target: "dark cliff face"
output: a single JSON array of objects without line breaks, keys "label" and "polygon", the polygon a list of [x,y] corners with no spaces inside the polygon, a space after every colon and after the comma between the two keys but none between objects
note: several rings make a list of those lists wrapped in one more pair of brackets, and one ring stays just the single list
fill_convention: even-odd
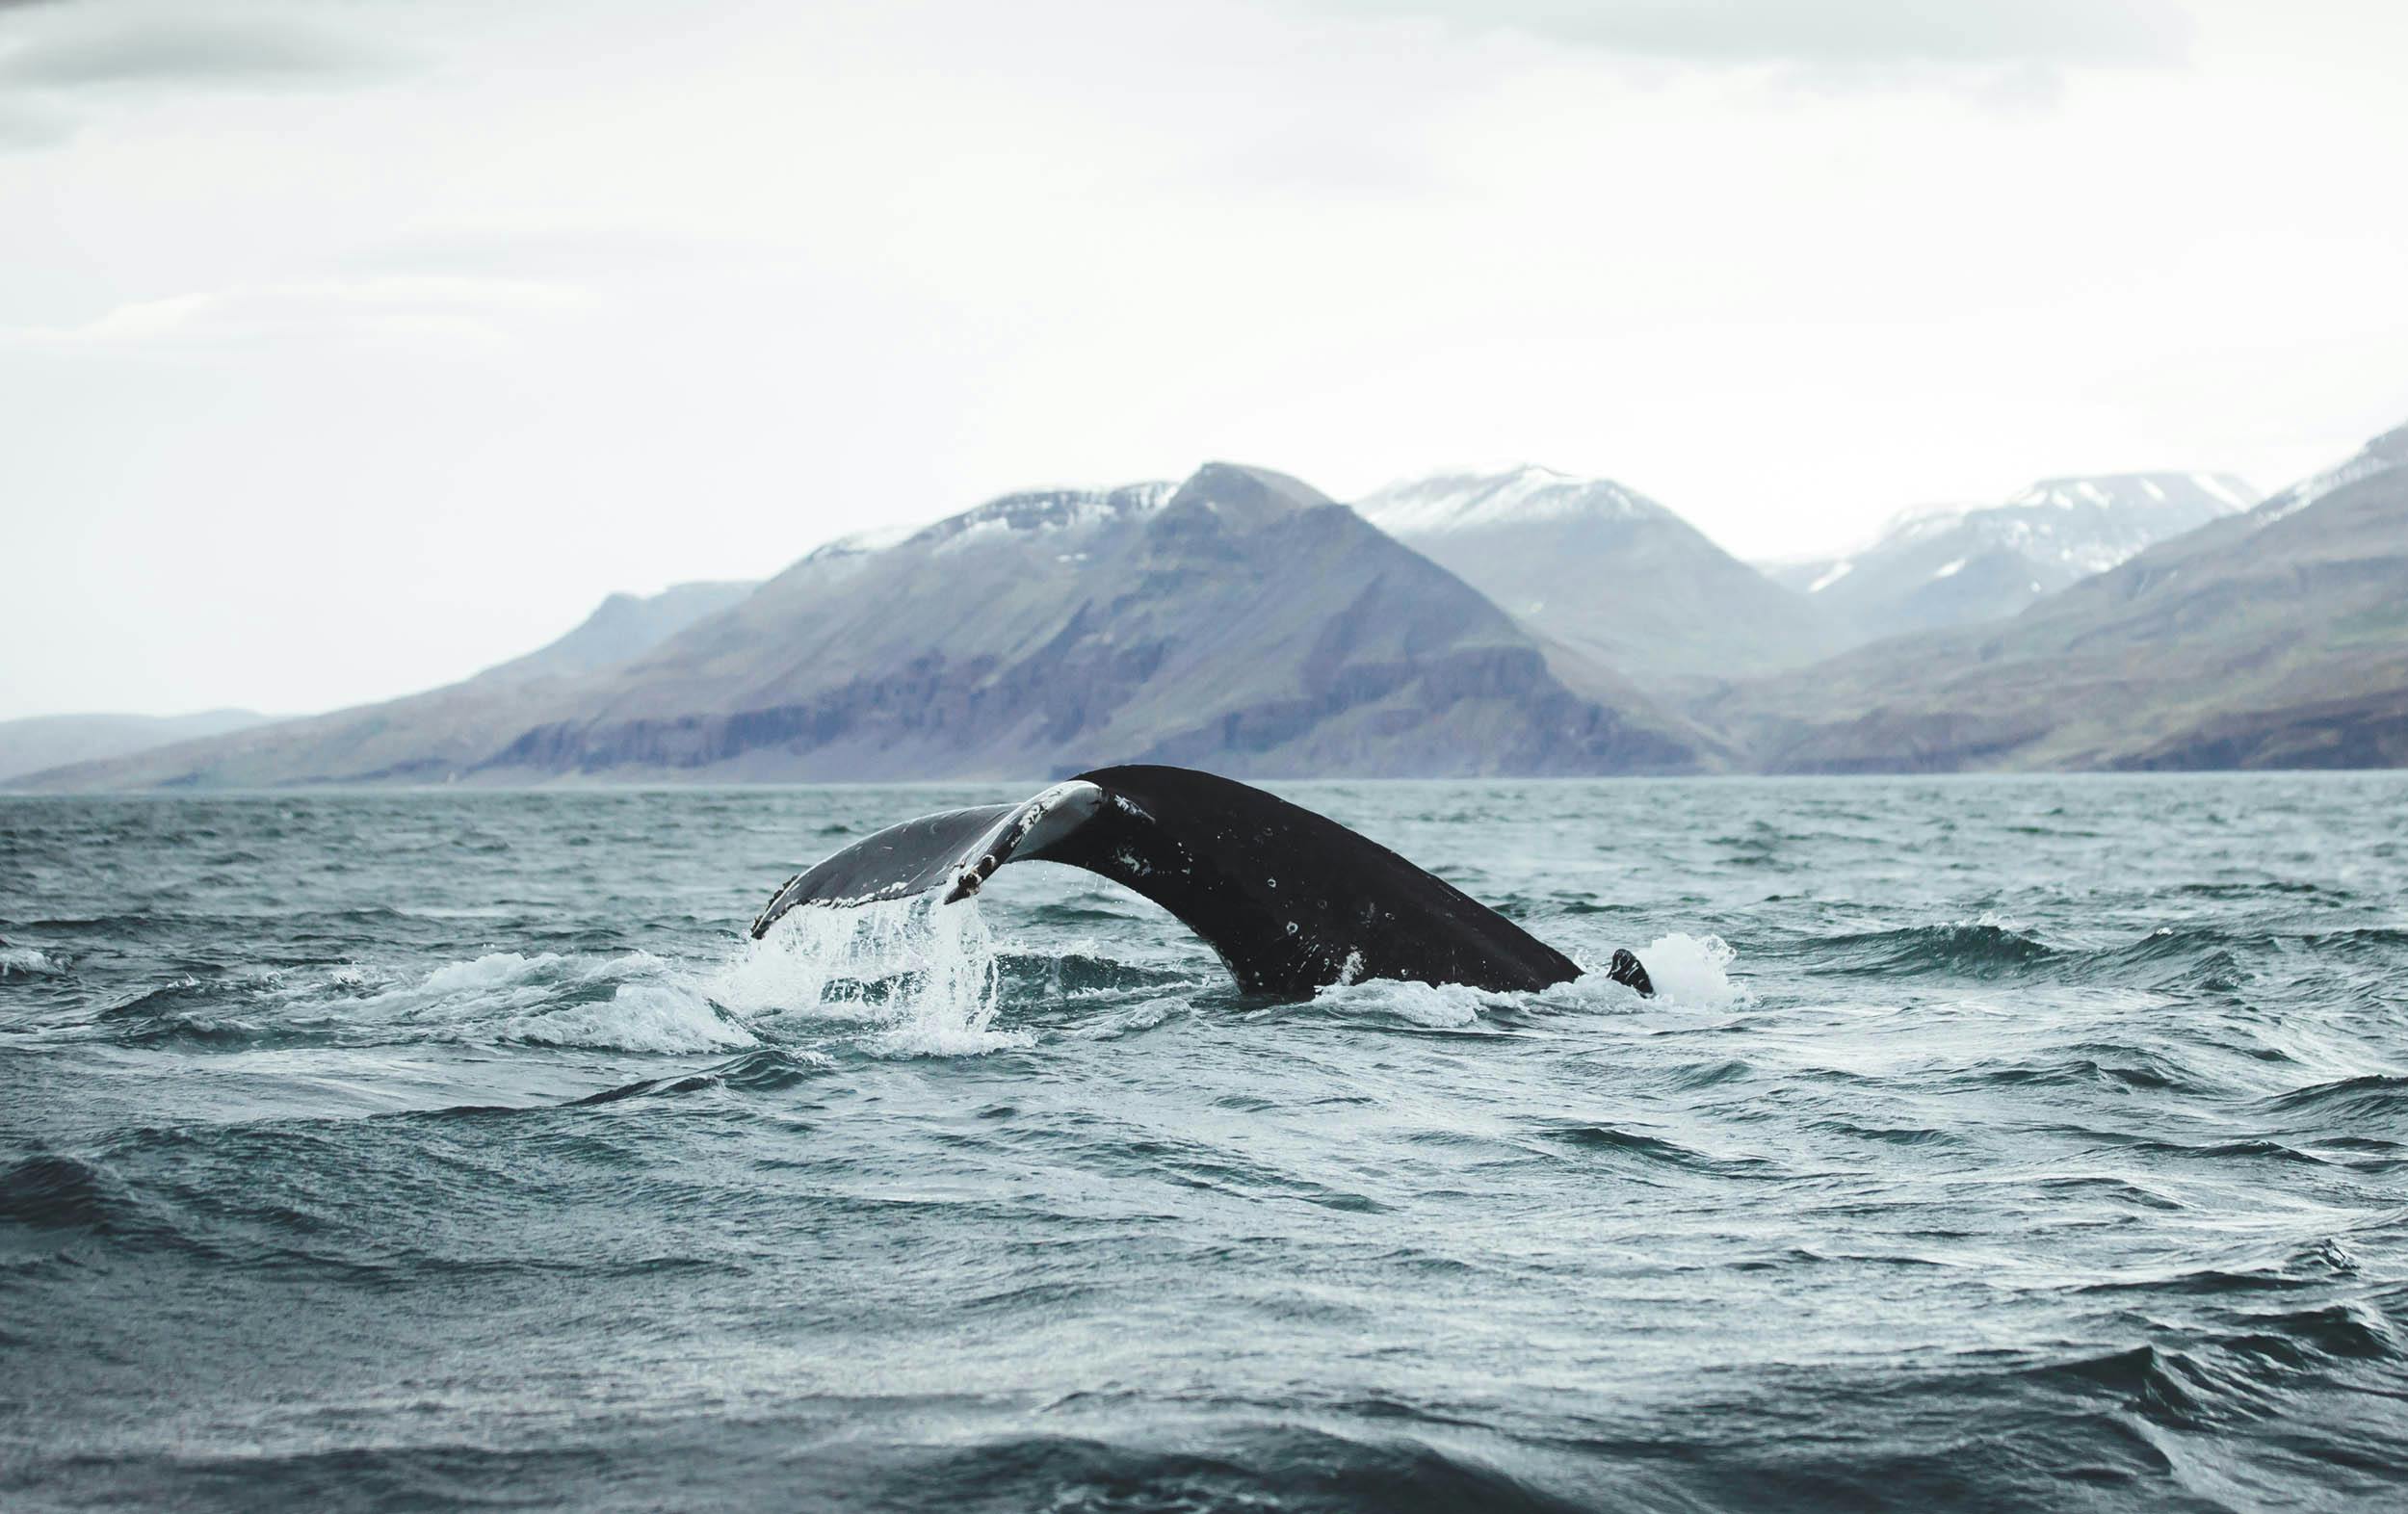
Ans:
[{"label": "dark cliff face", "polygon": [[1711,760],[1691,733],[1597,666],[1537,641],[1477,591],[1296,480],[1263,470],[1213,463],[1180,484],[1009,495],[929,527],[889,547],[824,549],[634,658],[582,676],[513,682],[489,679],[61,778],[65,785],[271,784],[355,781],[537,783],[557,778],[831,779],[1040,776],[1123,760],[1166,761],[1252,775],[1420,775],[1689,770]]},{"label": "dark cliff face", "polygon": [[2212,768],[2391,766],[2408,758],[2408,439],[2395,431],[2335,469],[2269,498],[2246,514],[2222,517],[2045,599],[2009,620],[1880,642],[1796,674],[1741,687],[1700,713],[1776,771],[1940,771],[1982,768]]}]

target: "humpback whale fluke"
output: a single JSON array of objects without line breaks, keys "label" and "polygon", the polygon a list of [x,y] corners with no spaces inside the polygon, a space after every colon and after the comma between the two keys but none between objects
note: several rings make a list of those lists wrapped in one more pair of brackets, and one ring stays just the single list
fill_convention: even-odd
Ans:
[{"label": "humpback whale fluke", "polygon": [[[1180,768],[1139,765],[1100,769],[1049,788],[1025,802],[945,811],[888,827],[833,854],[781,886],[750,928],[755,940],[796,906],[856,906],[945,889],[946,903],[974,895],[1004,863],[1033,860],[1061,863],[1098,874],[1163,906],[1215,949],[1244,991],[1299,996],[1343,980],[1393,979],[1499,990],[1535,990],[1580,976],[1581,966],[1461,892],[1391,850],[1314,812],[1233,780]],[[1617,951],[1609,975],[1646,996],[1654,990],[1636,955]]]}]

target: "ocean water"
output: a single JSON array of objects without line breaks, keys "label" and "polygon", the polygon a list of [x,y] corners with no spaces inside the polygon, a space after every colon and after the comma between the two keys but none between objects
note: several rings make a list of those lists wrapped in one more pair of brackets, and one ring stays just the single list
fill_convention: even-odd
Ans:
[{"label": "ocean water", "polygon": [[1015,866],[968,907],[796,919],[756,949],[742,927],[791,870],[895,819],[1018,791],[961,788],[0,799],[0,1508],[1068,1510],[2401,1508],[2408,1488],[2408,774],[2341,776],[1290,785],[1285,792],[1398,848],[1589,963],[1635,946],[1664,991],[1650,1003],[1601,980],[1522,997],[1368,982],[1297,1005],[1243,1000],[1174,921],[1082,874]]}]

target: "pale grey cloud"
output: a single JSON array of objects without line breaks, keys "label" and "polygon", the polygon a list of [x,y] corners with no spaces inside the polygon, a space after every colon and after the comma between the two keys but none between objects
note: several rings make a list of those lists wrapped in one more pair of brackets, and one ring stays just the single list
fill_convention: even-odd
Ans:
[{"label": "pale grey cloud", "polygon": [[58,112],[31,103],[0,98],[0,151],[50,146],[63,142],[72,135],[73,121]]},{"label": "pale grey cloud", "polygon": [[199,19],[153,15],[93,27],[81,27],[32,38],[0,59],[0,82],[56,91],[140,84],[269,88],[339,81],[389,72],[401,61],[390,52],[351,38],[284,16],[234,16]]},{"label": "pale grey cloud", "polygon": [[493,348],[524,321],[571,310],[585,299],[581,291],[559,284],[497,278],[390,275],[247,286],[178,294],[119,304],[87,322],[64,326],[0,329],[0,343],[58,349],[211,352],[236,346],[327,342],[431,349]]},{"label": "pale grey cloud", "polygon": [[1511,31],[1566,45],[1652,58],[1726,64],[1783,64],[1818,69],[1876,69],[1905,65],[2004,66],[2149,65],[2179,62],[2190,48],[2193,27],[2187,9],[2171,0],[1292,0],[1308,9],[1358,18],[1436,22],[1468,33]]}]

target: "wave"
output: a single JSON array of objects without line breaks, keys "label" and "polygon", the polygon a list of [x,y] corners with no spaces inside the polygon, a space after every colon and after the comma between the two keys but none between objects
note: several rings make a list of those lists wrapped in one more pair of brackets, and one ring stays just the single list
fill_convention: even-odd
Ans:
[{"label": "wave", "polygon": [[2349,1303],[2337,1303],[2307,1308],[2243,1312],[2234,1318],[2238,1328],[2204,1333],[2178,1345],[2152,1344],[2029,1368],[2018,1374],[2023,1380],[2060,1392],[2108,1395],[2126,1409],[2172,1428],[2206,1431],[2262,1416],[2283,1403],[2304,1382],[2330,1379],[2369,1363],[2394,1364],[2403,1354],[2395,1330],[2376,1313]]},{"label": "wave", "polygon": [[2184,1429],[2210,1429],[2234,1407],[2232,1398],[2253,1403],[2264,1397],[2244,1377],[2219,1370],[2187,1352],[2144,1344],[2118,1351],[2033,1368],[2022,1372],[2023,1379],[2047,1388],[2079,1393],[2106,1392],[2121,1400],[2125,1407],[2161,1424]]},{"label": "wave", "polygon": [[2140,1047],[2079,1043],[2060,1049],[2064,1054],[2043,1061],[1977,1066],[1955,1075],[1950,1081],[1960,1085],[2093,1087],[2151,1092],[2210,1090],[2212,1083],[2169,1056]]},{"label": "wave", "polygon": [[994,958],[1004,999],[1016,1005],[1028,1001],[1060,1001],[1135,992],[1150,992],[1176,985],[1192,985],[1197,981],[1192,972],[1140,965],[1076,950],[1043,953],[999,951]]},{"label": "wave", "polygon": [[2058,958],[2058,952],[2027,933],[1996,920],[1981,920],[1830,936],[1807,944],[1828,954],[1827,961],[1808,968],[1810,972],[1854,976],[1916,976],[1929,973],[1984,979],[2024,975]]},{"label": "wave", "polygon": [[180,1044],[218,1051],[313,1045],[373,1045],[432,1040],[677,1054],[757,1045],[757,1038],[661,959],[642,952],[593,955],[497,952],[438,966],[413,978],[397,978],[353,963],[314,969],[271,969],[199,977],[188,974],[102,1010],[96,1018],[119,1044]]},{"label": "wave", "polygon": [[971,1445],[888,1453],[878,1480],[891,1485],[861,1490],[861,1504],[896,1508],[1111,1510],[1164,1509],[1312,1510],[1317,1514],[1416,1514],[1476,1509],[1501,1514],[1573,1514],[1586,1505],[1466,1453],[1446,1451],[1405,1435],[1351,1437],[1318,1428],[1284,1426],[1217,1435],[1175,1449],[1068,1435],[1010,1436]]},{"label": "wave", "polygon": [[0,1172],[0,1221],[42,1229],[99,1226],[113,1216],[121,1201],[113,1179],[98,1166],[71,1157],[46,1154],[30,1157]]},{"label": "wave", "polygon": [[2325,1124],[2399,1120],[2408,1114],[2408,1075],[2369,1074],[2312,1085],[2262,1100],[2262,1109],[2286,1113],[2315,1113]]},{"label": "wave", "polygon": [[2215,1338],[2215,1344],[2227,1349],[2272,1356],[2290,1366],[2304,1367],[2319,1361],[2394,1361],[2404,1354],[2396,1329],[2376,1313],[2345,1302],[2314,1308],[2246,1316],[2247,1329]]},{"label": "wave", "polygon": [[2330,1239],[2290,1253],[2250,1263],[2228,1260],[2214,1265],[2147,1270],[2115,1276],[2081,1287],[2083,1292],[2157,1292],[2185,1295],[2241,1295],[2292,1292],[2328,1286],[2358,1277],[2362,1268],[2354,1256],[2337,1240]]},{"label": "wave", "polygon": [[440,1040],[666,1054],[726,1050],[759,1044],[756,1036],[656,955],[640,951],[603,955],[497,952],[433,968],[415,982],[392,983],[357,1001],[353,1013],[357,1021],[405,1025]]},{"label": "wave", "polygon": [[807,1081],[837,1065],[833,1058],[822,1053],[763,1048],[704,1071],[676,1077],[638,1081],[574,1101],[577,1106],[608,1105],[633,1099],[671,1096],[721,1090],[748,1093],[773,1092]]},{"label": "wave", "polygon": [[0,945],[0,979],[64,976],[67,970],[66,960],[34,948]]},{"label": "wave", "polygon": [[1715,1157],[1666,1138],[1602,1123],[1568,1123],[1541,1127],[1539,1134],[1553,1141],[1588,1150],[1628,1156],[1649,1162],[1714,1176],[1757,1178],[1780,1176],[1778,1165],[1765,1158],[1752,1156]]},{"label": "wave", "polygon": [[1484,1009],[1511,1005],[1507,996],[1458,984],[1435,984],[1395,979],[1374,979],[1330,985],[1316,992],[1313,1005],[1352,1015],[1390,1019],[1425,1029],[1467,1029],[1482,1024]]}]

